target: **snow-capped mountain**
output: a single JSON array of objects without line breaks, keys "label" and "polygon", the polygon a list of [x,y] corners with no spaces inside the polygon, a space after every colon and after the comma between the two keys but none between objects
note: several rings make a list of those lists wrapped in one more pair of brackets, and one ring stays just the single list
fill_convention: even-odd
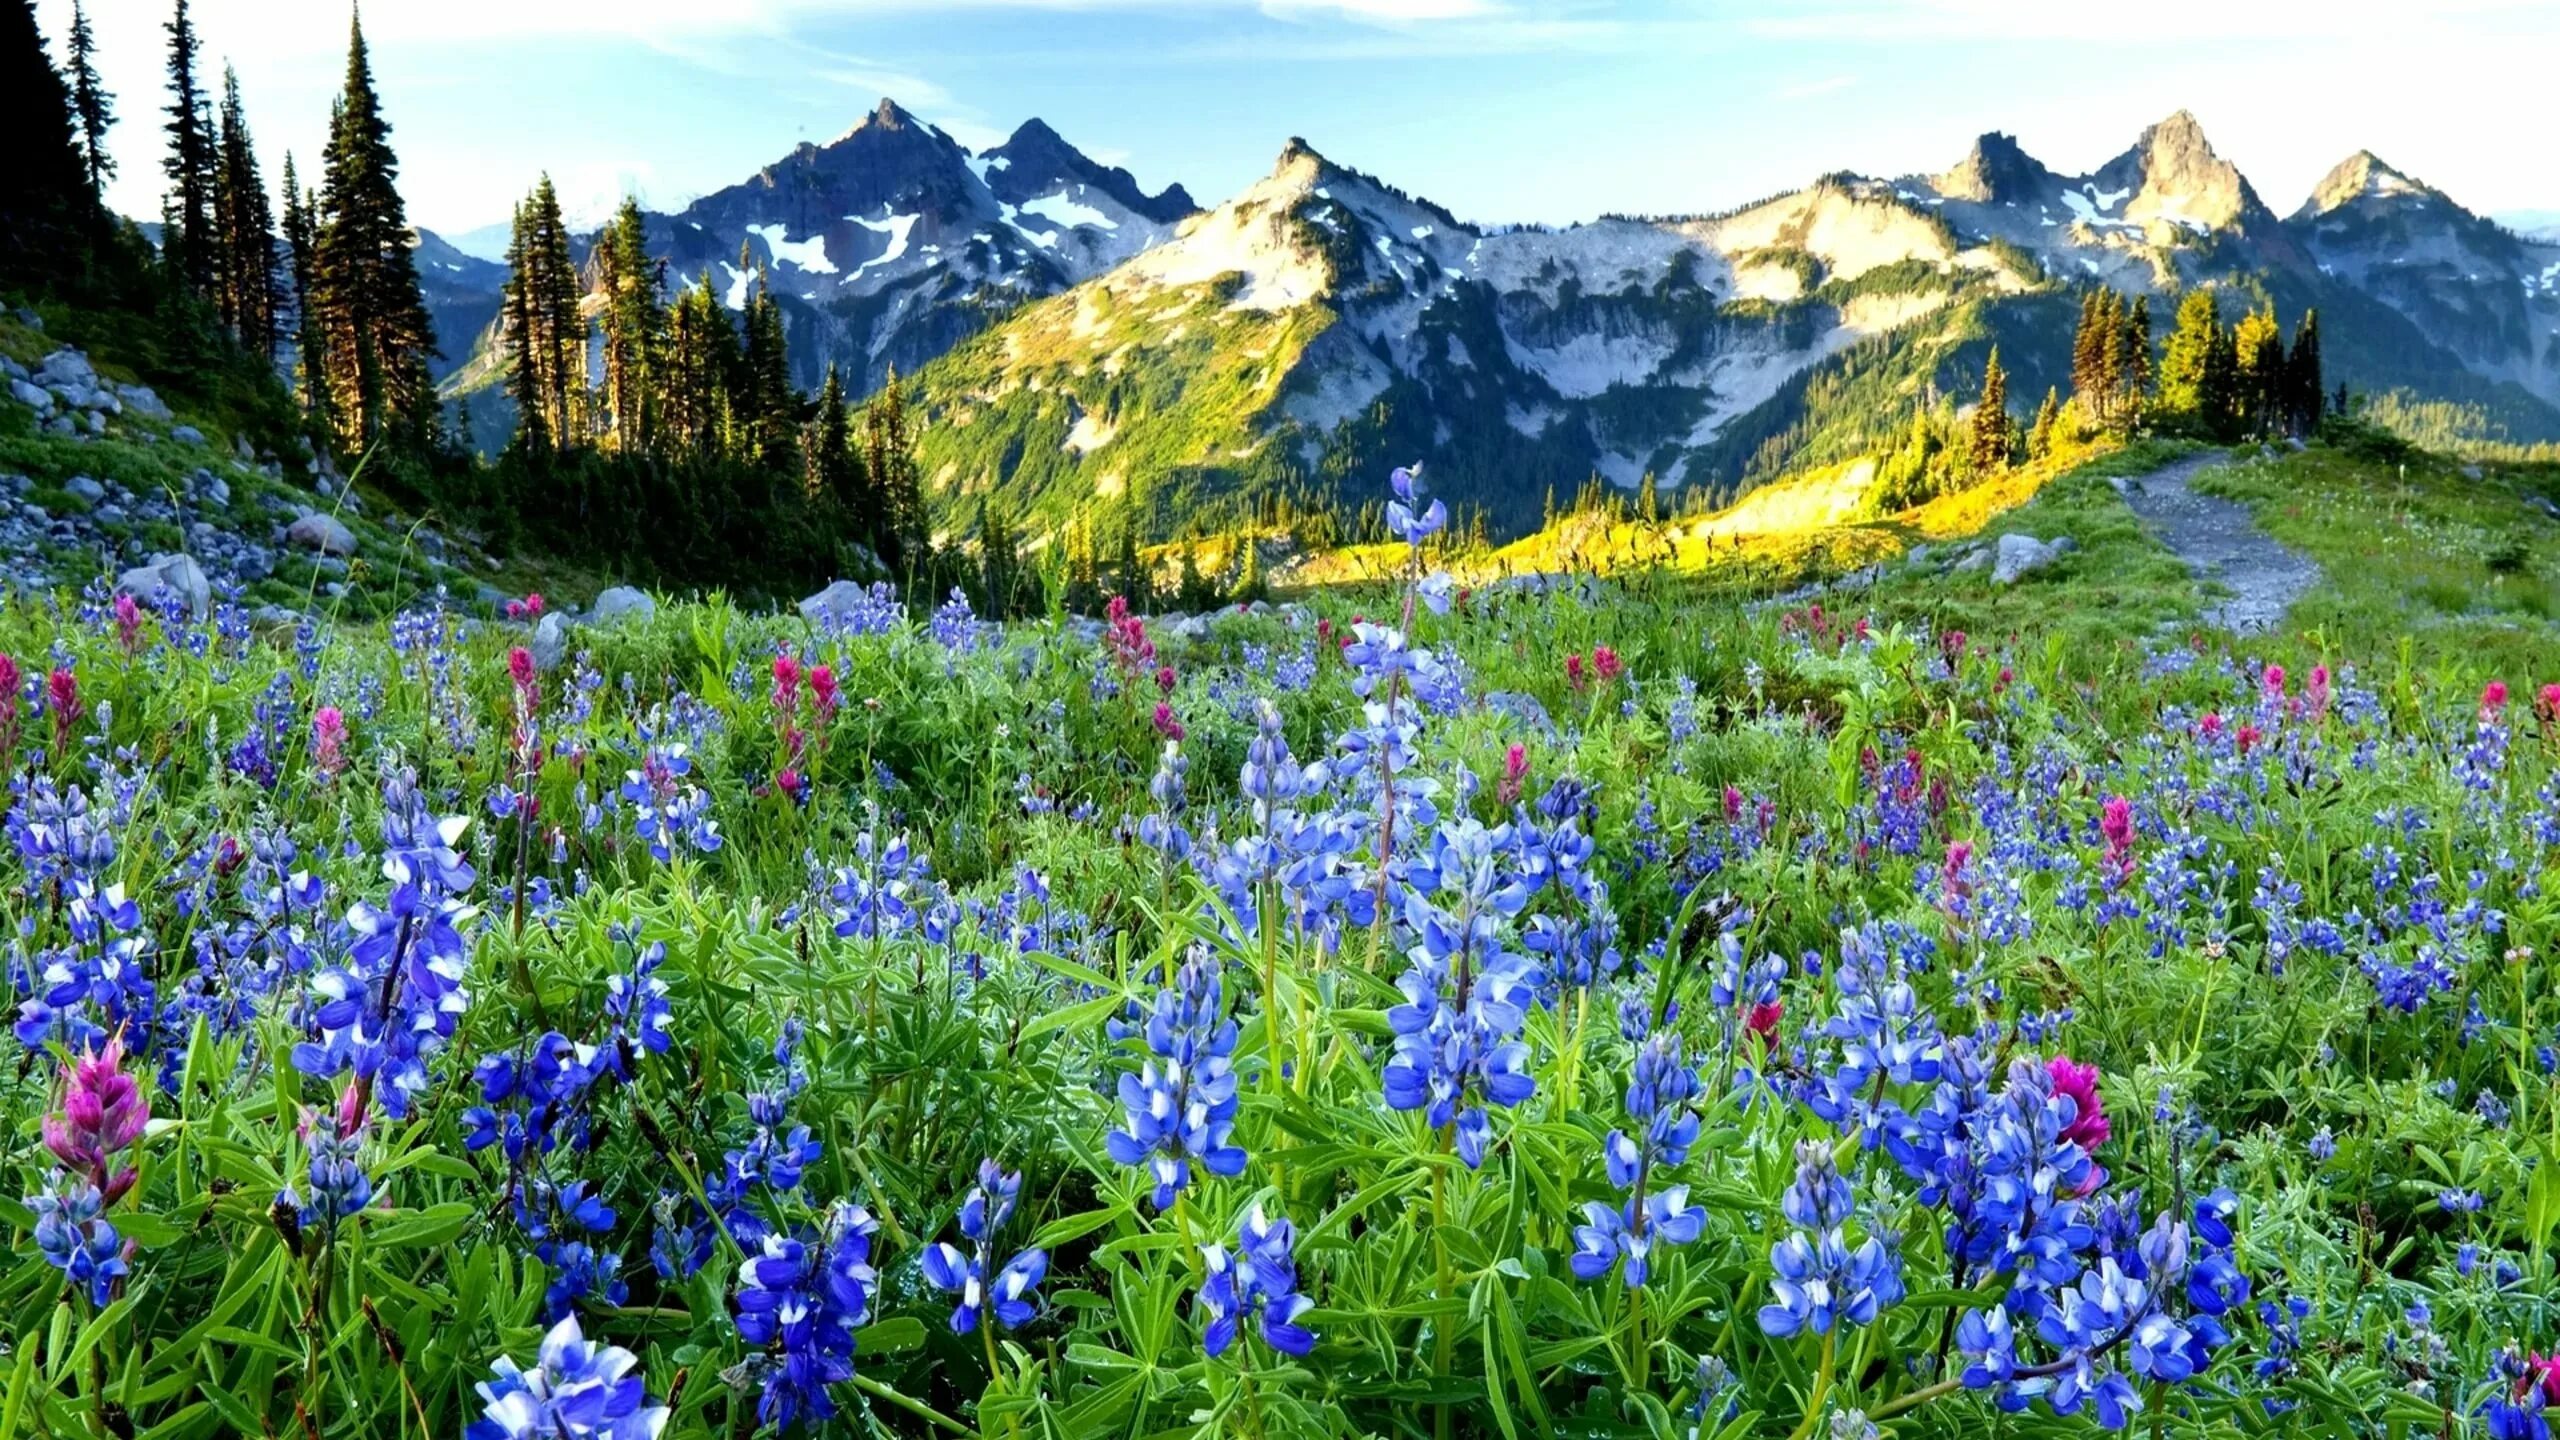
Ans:
[{"label": "snow-capped mountain", "polygon": [[[674,214],[646,216],[651,249],[666,261],[671,285],[706,277],[728,305],[741,309],[760,270],[785,308],[799,382],[813,387],[829,361],[841,365],[849,385],[866,390],[880,385],[892,367],[912,371],[1011,306],[1059,291],[1127,259],[1164,236],[1196,207],[1178,184],[1149,196],[1125,170],[1093,162],[1037,119],[1027,122],[1002,144],[978,154],[884,98],[875,110],[830,144],[805,143],[752,177],[701,197]],[[486,377],[497,369],[482,363],[472,373]]]},{"label": "snow-capped mountain", "polygon": [[[1929,211],[1872,182],[1834,180],[1723,216],[1667,221],[1609,219],[1561,230],[1478,227],[1292,141],[1269,176],[1108,274],[1021,310],[921,373],[928,486],[954,503],[993,489],[1056,521],[1091,499],[1132,498],[1176,521],[1224,495],[1319,485],[1367,470],[1376,454],[1431,454],[1502,525],[1536,513],[1545,489],[1571,490],[1594,471],[1631,488],[1650,470],[1662,486],[1725,482],[1739,470],[1729,429],[1819,362],[1971,299],[2018,295],[2034,282],[1995,251],[1962,240]],[[1949,346],[1976,332],[1952,325]]]},{"label": "snow-capped mountain", "polygon": [[[2229,288],[2225,315],[2272,302],[2287,322],[2317,306],[2332,378],[2460,407],[2504,439],[2560,438],[2560,242],[2523,237],[2359,151],[2291,215],[2279,216],[2182,110],[2085,175],[2059,172],[1996,132],[1943,172],[1884,179],[1837,171],[1802,189],[1719,215],[1604,219],[1563,228],[1479,226],[1291,141],[1268,177],[1205,213],[1178,185],[1152,195],[1033,120],[982,154],[886,101],[831,144],[804,144],[756,175],[647,222],[675,283],[705,277],[734,306],[762,271],[783,304],[801,385],[836,363],[859,391],[907,374],[929,415],[924,456],[931,489],[953,515],[990,490],[1058,524],[1090,503],[1146,503],[1169,525],[1266,493],[1360,492],[1386,464],[1425,454],[1502,529],[1531,523],[1549,492],[1569,493],[1589,477],[1727,497],[1791,466],[1848,458],[1906,422],[1914,398],[1972,394],[1988,346],[1999,343],[2021,411],[2066,379],[2076,285],[2098,282],[2163,298],[2199,283]],[[500,268],[421,241],[449,368],[470,355],[453,330],[494,316]],[[485,337],[454,389],[495,391],[504,367]],[[503,393],[474,396],[474,434],[492,444],[506,431]]]},{"label": "snow-capped mountain", "polygon": [[2438,190],[2389,166],[2369,151],[2359,151],[2332,169],[2290,221],[2321,273],[2384,302],[2482,377],[2512,383],[2547,400],[2560,401],[2560,238],[2529,239],[2467,210]]},{"label": "snow-capped mountain", "polygon": [[1095,500],[1150,506],[1161,528],[1260,493],[1368,488],[1391,462],[1434,456],[1455,500],[1483,505],[1498,529],[1534,524],[1542,498],[1599,475],[1619,485],[1702,486],[1721,499],[1787,466],[1843,458],[1906,420],[1914,397],[1972,393],[1988,345],[1999,343],[2021,411],[2066,378],[2077,285],[2094,281],[2164,297],[2197,284],[2229,287],[2225,316],[2273,302],[2287,324],[2316,305],[2333,378],[2475,408],[2512,438],[2560,438],[2560,247],[2522,239],[2365,155],[2343,164],[2295,216],[2281,218],[2183,110],[2086,175],[2061,174],[1994,133],[1946,172],[1886,180],[1836,172],[1801,190],[1717,216],[1603,220],[1562,229],[1478,227],[1292,142],[1269,177],[1106,274],[1014,313],[919,374],[927,481],[956,520],[989,491],[1055,525]]}]

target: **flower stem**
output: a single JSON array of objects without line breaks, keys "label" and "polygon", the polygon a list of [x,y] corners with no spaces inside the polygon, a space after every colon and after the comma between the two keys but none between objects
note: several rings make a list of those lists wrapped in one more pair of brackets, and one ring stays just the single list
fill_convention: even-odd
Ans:
[{"label": "flower stem", "polygon": [[[1454,1154],[1454,1121],[1441,1132],[1444,1161],[1431,1167],[1431,1211],[1436,1271],[1436,1296],[1445,1302],[1449,1298],[1453,1285],[1444,1227],[1445,1157]],[[1453,1355],[1454,1339],[1447,1316],[1443,1314],[1434,1317],[1434,1345],[1433,1372],[1436,1378],[1447,1376]],[[1434,1431],[1437,1440],[1449,1440],[1451,1418],[1449,1404],[1444,1400],[1435,1406]]]},{"label": "flower stem", "polygon": [[[1812,1434],[1828,1398],[1836,1358],[1837,1330],[1836,1326],[1826,1332],[1813,1387],[1800,1423],[1790,1435],[1789,1440],[1805,1440]],[[1873,1418],[1881,1418],[1886,1412],[1879,1411]]]}]

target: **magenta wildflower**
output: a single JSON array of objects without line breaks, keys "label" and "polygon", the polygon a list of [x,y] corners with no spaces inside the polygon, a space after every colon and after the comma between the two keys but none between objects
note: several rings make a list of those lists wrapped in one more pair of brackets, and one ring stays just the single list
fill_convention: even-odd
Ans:
[{"label": "magenta wildflower", "polygon": [[119,644],[129,655],[140,649],[143,615],[133,596],[129,594],[118,594],[113,603],[113,616],[117,629]]},{"label": "magenta wildflower", "polygon": [[136,1173],[130,1165],[114,1170],[111,1157],[140,1140],[150,1116],[149,1099],[139,1084],[122,1070],[123,1050],[120,1033],[109,1038],[105,1047],[63,1067],[63,1086],[59,1111],[44,1118],[41,1131],[46,1148],[66,1167],[99,1190],[105,1204],[111,1204],[132,1186]]},{"label": "magenta wildflower", "polygon": [[322,706],[314,715],[312,730],[312,759],[315,766],[325,774],[334,776],[342,771],[346,763],[343,751],[347,733],[342,711],[336,706]]},{"label": "magenta wildflower", "polygon": [[72,729],[81,714],[81,702],[76,674],[69,666],[52,670],[47,682],[48,707],[53,720],[57,748],[68,746]]},{"label": "magenta wildflower", "polygon": [[2111,877],[2119,883],[2130,875],[2133,864],[2134,827],[2129,799],[2122,796],[2110,796],[2104,801],[2099,829],[2106,845],[2105,866]]},{"label": "magenta wildflower", "polygon": [[2074,1102],[2077,1112],[2073,1121],[2060,1132],[2060,1138],[2078,1145],[2091,1155],[2111,1137],[2111,1123],[2104,1112],[2098,1086],[2100,1072],[2096,1066],[2077,1062],[2065,1054],[2056,1054],[2048,1059],[2046,1066],[2056,1094],[2068,1096]]}]

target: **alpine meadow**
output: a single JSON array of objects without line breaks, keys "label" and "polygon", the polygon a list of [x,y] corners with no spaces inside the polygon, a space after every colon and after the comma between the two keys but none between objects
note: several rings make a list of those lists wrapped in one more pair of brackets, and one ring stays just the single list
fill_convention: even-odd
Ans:
[{"label": "alpine meadow", "polygon": [[[2049,1440],[2551,1440],[2560,1368],[2560,211],[2481,210],[2359,148],[2280,214],[2193,114],[2233,112],[2279,174],[2305,134],[2560,188],[2531,140],[2410,121],[2422,57],[2560,55],[2560,32],[2522,5],[2414,18],[2404,72],[2323,59],[2238,83],[2252,19],[2168,6],[2178,49],[2016,7],[1464,1],[750,0],[728,8],[314,0],[0,0],[0,968],[0,1440],[889,1440]],[[1993,129],[1936,171],[1820,178],[1734,206],[1762,159],[1848,138],[1885,156],[2012,92],[2065,154],[2098,116],[2167,114],[2079,174]],[[1585,182],[1724,208],[1564,217]],[[1523,220],[1475,219],[1399,185],[1494,188]],[[1702,119],[1757,85],[1782,86],[1758,128]],[[1477,155],[1523,109],[1553,146]]]}]

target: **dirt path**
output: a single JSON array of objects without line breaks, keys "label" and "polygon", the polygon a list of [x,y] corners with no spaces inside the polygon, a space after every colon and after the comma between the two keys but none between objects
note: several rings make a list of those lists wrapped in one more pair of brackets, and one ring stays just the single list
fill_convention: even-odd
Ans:
[{"label": "dirt path", "polygon": [[2197,493],[2190,483],[2199,472],[2228,458],[2220,451],[2210,451],[2180,459],[2148,474],[2116,482],[2127,503],[2163,543],[2187,563],[2200,580],[2216,581],[2230,592],[2228,598],[2207,606],[2203,617],[2206,623],[2242,634],[2265,630],[2279,623],[2288,607],[2320,578],[2319,566],[2265,534],[2242,503]]}]

